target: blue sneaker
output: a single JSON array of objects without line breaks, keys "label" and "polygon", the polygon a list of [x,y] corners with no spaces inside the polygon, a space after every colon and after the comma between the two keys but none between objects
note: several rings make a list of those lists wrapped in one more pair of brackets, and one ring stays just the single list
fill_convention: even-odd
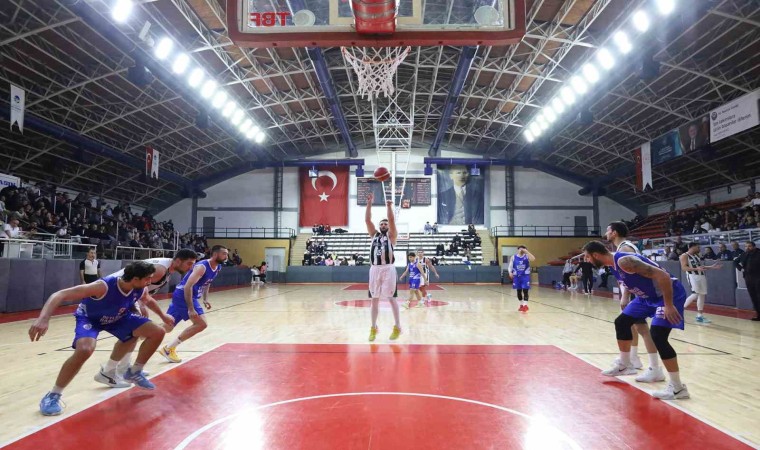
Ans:
[{"label": "blue sneaker", "polygon": [[707,324],[711,323],[711,320],[703,316],[697,316],[696,318],[696,322],[699,323]]},{"label": "blue sneaker", "polygon": [[49,392],[43,398],[40,402],[40,411],[42,415],[49,416],[60,415],[64,409],[64,405],[62,404],[61,397],[62,394],[58,394]]},{"label": "blue sneaker", "polygon": [[146,389],[151,390],[155,389],[155,385],[147,379],[142,371],[134,372],[133,373],[130,367],[124,375],[124,379],[142,388]]}]

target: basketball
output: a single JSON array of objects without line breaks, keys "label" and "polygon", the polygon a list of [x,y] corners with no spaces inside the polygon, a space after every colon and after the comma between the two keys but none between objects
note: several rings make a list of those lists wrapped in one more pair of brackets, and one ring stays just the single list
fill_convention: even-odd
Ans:
[{"label": "basketball", "polygon": [[386,167],[380,167],[375,170],[375,171],[373,175],[376,180],[382,182],[389,180],[391,178],[391,174]]}]

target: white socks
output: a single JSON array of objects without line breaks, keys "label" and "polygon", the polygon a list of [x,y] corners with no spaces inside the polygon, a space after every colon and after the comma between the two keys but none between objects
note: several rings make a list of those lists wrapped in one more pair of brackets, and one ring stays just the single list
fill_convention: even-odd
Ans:
[{"label": "white socks", "polygon": [[681,390],[683,386],[680,379],[680,373],[678,372],[669,372],[670,383],[673,385],[675,391],[677,391]]},{"label": "white socks", "polygon": [[144,367],[144,364],[140,364],[136,363],[131,366],[131,371],[132,373],[136,373],[141,372]]},{"label": "white socks", "polygon": [[630,354],[631,358],[637,357],[638,355],[638,347],[632,345],[630,350]]},{"label": "white socks", "polygon": [[628,367],[632,365],[631,360],[631,355],[630,351],[628,352],[621,351],[620,354],[620,360],[621,364],[625,367]]},{"label": "white socks", "polygon": [[116,370],[117,366],[119,363],[119,361],[114,361],[116,360],[109,359],[106,363],[103,369],[104,372],[108,372]]},{"label": "white socks", "polygon": [[181,344],[182,342],[179,337],[176,337],[171,343],[166,346],[169,348],[175,348]]},{"label": "white socks", "polygon": [[658,353],[648,353],[649,365],[651,368],[655,369],[659,368],[659,360]]},{"label": "white socks", "polygon": [[62,392],[64,388],[60,387],[56,385],[51,389],[51,391],[49,392],[56,394],[62,394]]}]

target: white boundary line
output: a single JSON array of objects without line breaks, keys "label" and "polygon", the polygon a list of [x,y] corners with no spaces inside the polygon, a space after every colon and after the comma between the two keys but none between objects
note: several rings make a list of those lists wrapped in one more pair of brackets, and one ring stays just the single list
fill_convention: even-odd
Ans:
[{"label": "white boundary line", "polygon": [[175,450],[183,450],[199,436],[210,429],[220,424],[236,418],[242,415],[251,413],[272,407],[309,400],[340,397],[367,396],[403,396],[442,399],[463,402],[488,407],[519,416],[539,425],[546,431],[551,431],[565,443],[575,450],[581,450],[580,445],[564,433],[556,428],[548,424],[542,419],[531,416],[516,410],[498,405],[488,403],[470,399],[432,394],[400,392],[350,392],[348,393],[328,394],[297,398],[266,404],[252,408],[221,418],[209,423],[190,434],[179,444],[175,448]]},{"label": "white boundary line", "polygon": [[[71,415],[63,414],[54,418],[49,422],[42,426],[34,427],[29,431],[17,437],[5,442],[0,443],[0,448],[7,446],[18,441],[69,418],[81,413],[111,398],[128,391],[141,388],[133,386],[128,388],[112,388],[103,392],[99,399],[93,402],[88,404],[79,411]],[[179,363],[168,363],[166,367],[155,374],[150,376],[151,379],[156,377],[197,358],[215,350],[224,345],[229,344],[225,342],[217,345],[201,353]],[[155,356],[161,356],[156,352]],[[46,418],[46,416],[40,416]]]},{"label": "white boundary line", "polygon": [[[686,414],[707,425],[712,427],[725,434],[753,448],[760,448],[757,444],[752,442],[746,438],[711,421],[689,410],[678,404],[679,402],[675,400],[659,400],[652,397],[652,401],[660,401]],[[651,396],[651,392],[635,382],[629,382],[626,378],[614,377],[606,377],[612,380],[616,378],[618,382],[627,384]],[[595,368],[599,368],[597,366],[581,356],[566,350],[563,347],[556,346],[561,350]]]}]

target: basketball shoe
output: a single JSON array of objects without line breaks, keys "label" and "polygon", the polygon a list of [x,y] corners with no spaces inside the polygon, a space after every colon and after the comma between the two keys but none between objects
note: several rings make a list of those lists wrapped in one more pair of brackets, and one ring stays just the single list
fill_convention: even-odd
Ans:
[{"label": "basketball shoe", "polygon": [[691,397],[685,384],[682,384],[681,389],[676,391],[673,385],[670,382],[665,389],[657,391],[652,392],[652,395],[656,398],[663,400],[687,399]]}]

